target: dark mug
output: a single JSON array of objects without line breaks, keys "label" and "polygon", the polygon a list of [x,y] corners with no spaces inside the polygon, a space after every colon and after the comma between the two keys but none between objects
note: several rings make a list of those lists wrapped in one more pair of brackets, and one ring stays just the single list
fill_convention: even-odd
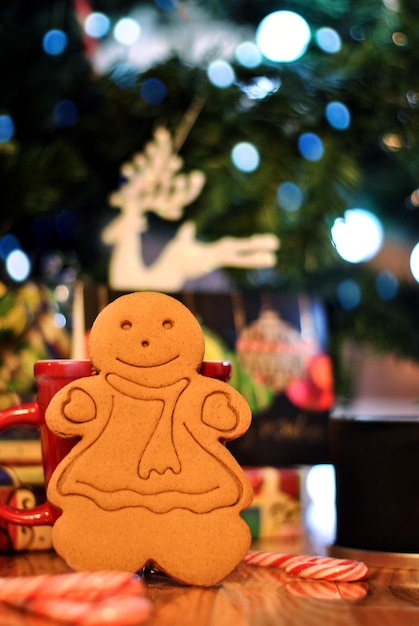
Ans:
[{"label": "dark mug", "polygon": [[342,415],[330,417],[329,436],[331,461],[335,467],[336,477],[336,545],[349,548],[390,553],[419,553],[419,418],[415,416],[396,417],[382,416],[366,416],[346,417]]}]

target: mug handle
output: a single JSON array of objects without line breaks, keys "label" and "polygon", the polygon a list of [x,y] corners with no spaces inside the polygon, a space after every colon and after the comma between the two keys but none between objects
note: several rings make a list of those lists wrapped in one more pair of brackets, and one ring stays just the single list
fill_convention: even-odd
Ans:
[{"label": "mug handle", "polygon": [[[10,523],[21,525],[52,525],[57,517],[53,508],[47,501],[35,507],[27,509],[18,509],[0,502],[0,519]],[[40,411],[37,401],[29,403],[23,404],[0,411],[0,431],[12,426],[21,425],[31,425],[39,428],[40,424]]]}]

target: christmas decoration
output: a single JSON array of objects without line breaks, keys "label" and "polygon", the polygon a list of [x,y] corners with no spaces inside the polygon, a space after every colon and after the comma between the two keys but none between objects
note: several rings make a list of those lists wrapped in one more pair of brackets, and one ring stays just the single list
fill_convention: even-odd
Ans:
[{"label": "christmas decoration", "polygon": [[142,255],[140,235],[147,231],[146,212],[154,212],[165,220],[179,220],[183,215],[184,207],[193,201],[200,193],[205,181],[203,173],[196,170],[187,175],[178,173],[184,162],[175,154],[169,132],[163,127],[156,129],[153,141],[146,145],[144,152],[136,155],[132,161],[121,168],[121,173],[126,180],[118,191],[111,195],[110,204],[121,209],[121,215],[107,226],[102,235],[104,242],[114,247],[110,263],[110,285],[115,289],[123,290],[146,289],[158,289],[164,291],[176,291],[182,288],[187,280],[198,278],[216,269],[226,266],[254,268],[272,267],[275,263],[275,251],[280,244],[274,235],[260,235],[241,239],[225,237],[211,243],[200,241],[196,238],[196,225],[191,221],[184,222],[157,260],[150,266],[145,265]]},{"label": "christmas decoration", "polygon": [[276,311],[266,310],[261,313],[259,319],[243,330],[238,338],[237,347],[240,360],[245,370],[253,374],[254,378],[264,383],[275,392],[283,391],[291,380],[299,378],[302,374],[306,365],[308,356],[313,352],[313,345],[309,342],[303,340],[297,330],[282,321]]},{"label": "christmas decoration", "polygon": [[326,411],[332,407],[334,400],[334,384],[331,360],[319,343],[311,319],[312,315],[306,302],[301,298],[299,299],[302,310],[300,321],[302,326],[301,331],[282,320],[278,312],[271,307],[263,310],[258,319],[242,329],[237,340],[237,351],[240,365],[251,375],[252,379],[264,385],[275,394],[285,393],[291,402],[296,406],[307,410]]}]

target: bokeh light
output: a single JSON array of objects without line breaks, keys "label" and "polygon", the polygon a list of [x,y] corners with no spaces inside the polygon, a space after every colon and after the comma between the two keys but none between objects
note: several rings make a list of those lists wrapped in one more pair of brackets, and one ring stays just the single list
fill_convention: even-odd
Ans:
[{"label": "bokeh light", "polygon": [[53,318],[54,324],[56,327],[61,329],[66,327],[67,322],[66,317],[60,312],[58,312],[54,314]]},{"label": "bokeh light", "polygon": [[352,279],[346,279],[341,282],[337,287],[336,294],[339,302],[343,309],[348,310],[352,310],[356,308],[360,304],[361,298],[361,291],[357,283]]},{"label": "bokeh light", "polygon": [[61,284],[60,284],[55,287],[54,292],[54,298],[58,301],[56,302],[64,303],[68,301],[70,296],[70,291],[67,285]]},{"label": "bokeh light", "polygon": [[343,218],[337,218],[334,223],[331,229],[331,233],[332,241],[339,255],[346,261],[353,263],[358,263],[370,260],[377,254],[382,245],[384,237],[384,232],[382,224],[375,214],[363,209],[356,208],[345,211]]},{"label": "bokeh light", "polygon": [[210,63],[207,69],[207,74],[209,79],[212,84],[219,88],[226,88],[230,86],[234,83],[235,79],[235,74],[233,69],[231,65],[226,61],[218,59]]},{"label": "bokeh light", "polygon": [[56,29],[52,29],[45,34],[43,38],[43,48],[46,53],[52,56],[56,56],[61,54],[67,46],[67,35],[62,30]]},{"label": "bokeh light", "polygon": [[121,62],[114,66],[111,72],[110,78],[114,84],[123,89],[128,89],[134,86],[136,83],[138,75],[138,71],[136,67],[126,62]]},{"label": "bokeh light", "polygon": [[260,100],[266,97],[270,94],[275,93],[279,89],[281,85],[281,81],[278,77],[274,79],[264,76],[255,77],[255,78],[245,85],[241,85],[241,88],[248,98],[252,100],[258,99]]},{"label": "bokeh light", "polygon": [[315,39],[317,44],[320,49],[329,54],[334,54],[340,51],[342,44],[340,36],[337,31],[332,28],[328,27],[324,27],[317,30],[315,35]]},{"label": "bokeh light", "polygon": [[11,140],[14,134],[15,129],[13,120],[10,116],[5,114],[6,115],[0,115],[0,143],[5,143]]},{"label": "bokeh light", "polygon": [[259,49],[255,43],[248,41],[246,41],[241,43],[236,47],[235,52],[235,56],[238,62],[243,66],[249,68],[254,68],[258,66],[262,61],[262,57],[261,53]]},{"label": "bokeh light", "polygon": [[398,281],[396,276],[390,271],[385,270],[378,273],[375,279],[375,288],[377,293],[382,300],[388,301],[394,298],[397,293],[398,289]]},{"label": "bokeh light", "polygon": [[300,58],[305,52],[309,44],[311,37],[311,33],[309,25],[303,17],[296,13],[291,11],[275,11],[264,18],[257,27],[256,36],[256,42],[263,55],[269,60],[277,62],[291,62]]},{"label": "bokeh light", "polygon": [[410,269],[413,276],[416,281],[419,282],[419,241],[413,248],[411,252],[410,259]]},{"label": "bokeh light", "polygon": [[231,153],[231,159],[236,168],[247,173],[255,171],[259,165],[260,159],[259,153],[253,144],[246,142],[239,142],[233,149]]},{"label": "bokeh light", "polygon": [[323,142],[317,134],[308,132],[299,136],[298,143],[298,148],[302,157],[310,161],[317,161],[321,159],[323,155],[324,151]]},{"label": "bokeh light", "polygon": [[76,104],[70,100],[62,100],[55,105],[53,112],[54,119],[58,127],[66,127],[73,126],[77,122],[78,118],[78,113]]},{"label": "bokeh light", "polygon": [[5,235],[0,239],[0,258],[5,260],[10,253],[15,250],[20,248],[20,244],[17,238],[9,233]]},{"label": "bokeh light", "polygon": [[74,210],[67,210],[61,210],[55,217],[53,223],[54,223],[55,231],[64,239],[68,240],[72,238],[77,224],[77,219]]},{"label": "bokeh light", "polygon": [[140,26],[134,19],[125,17],[127,18],[120,18],[115,25],[113,32],[114,37],[118,43],[126,46],[130,46],[134,44],[139,39],[141,32]]},{"label": "bokeh light", "polygon": [[147,78],[142,84],[140,90],[140,95],[144,101],[150,104],[159,104],[165,100],[167,93],[167,89],[164,83],[160,79],[154,78]]},{"label": "bokeh light", "polygon": [[297,211],[301,206],[303,199],[303,195],[300,188],[295,183],[289,182],[285,182],[280,184],[277,190],[277,197],[279,205],[285,210],[291,212]]},{"label": "bokeh light", "polygon": [[171,11],[176,9],[180,1],[176,0],[154,0],[155,3],[158,8],[164,11]]},{"label": "bokeh light", "polygon": [[16,249],[9,254],[6,259],[6,270],[11,279],[17,282],[21,282],[27,279],[30,273],[31,269],[31,265],[28,257],[25,252],[19,249]]},{"label": "bokeh light", "polygon": [[305,516],[305,522],[312,536],[320,538],[327,543],[331,543],[334,540],[336,520],[335,501],[336,490],[335,483],[335,471],[333,465],[320,464],[312,467],[308,470],[305,483],[305,489],[307,496],[307,500]]},{"label": "bokeh light", "polygon": [[105,37],[109,33],[111,25],[110,19],[104,14],[100,12],[92,12],[86,19],[84,24],[84,28],[87,35],[93,38],[99,39]]},{"label": "bokeh light", "polygon": [[342,102],[334,101],[327,104],[325,111],[325,115],[327,120],[332,127],[338,130],[346,130],[350,125],[351,120],[351,116],[349,111],[347,107]]}]

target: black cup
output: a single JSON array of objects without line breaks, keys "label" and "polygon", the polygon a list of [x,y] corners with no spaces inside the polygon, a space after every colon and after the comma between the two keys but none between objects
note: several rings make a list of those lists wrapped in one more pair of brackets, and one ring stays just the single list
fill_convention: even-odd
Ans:
[{"label": "black cup", "polygon": [[354,417],[332,416],[329,423],[329,438],[331,461],[336,469],[336,545],[356,549],[395,553],[419,553],[419,417],[358,416]]}]

